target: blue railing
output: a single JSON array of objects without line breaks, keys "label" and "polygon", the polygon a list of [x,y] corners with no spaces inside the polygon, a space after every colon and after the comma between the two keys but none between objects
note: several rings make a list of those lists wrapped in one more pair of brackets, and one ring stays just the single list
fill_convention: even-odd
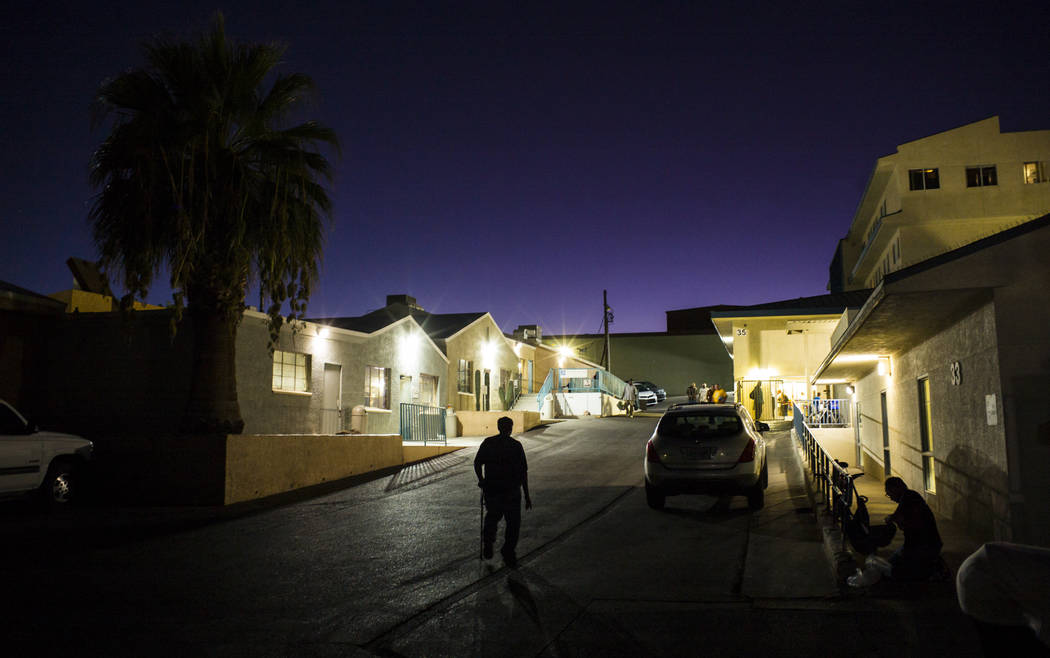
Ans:
[{"label": "blue railing", "polygon": [[538,411],[542,412],[543,403],[546,396],[551,393],[553,387],[554,377],[554,370],[550,369],[537,395],[537,401]]},{"label": "blue railing", "polygon": [[805,415],[799,405],[795,403],[793,417],[794,433],[801,445],[816,487],[829,507],[835,521],[841,525],[843,548],[845,550],[847,535],[846,529],[847,523],[852,517],[854,502],[857,496],[853,480],[861,473],[851,475],[847,470],[845,464],[833,459],[821,445],[817,442],[805,420]]},{"label": "blue railing", "polygon": [[439,443],[447,446],[445,423],[446,413],[445,408],[407,403],[400,403],[400,434],[404,442],[421,442],[425,445],[429,443]]}]

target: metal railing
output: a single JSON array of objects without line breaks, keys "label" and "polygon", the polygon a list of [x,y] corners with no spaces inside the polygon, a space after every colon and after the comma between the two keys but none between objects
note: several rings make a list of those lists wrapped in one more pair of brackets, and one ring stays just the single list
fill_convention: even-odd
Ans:
[{"label": "metal railing", "polygon": [[820,399],[809,401],[799,401],[795,403],[796,411],[800,409],[804,416],[806,424],[811,427],[847,427],[851,425],[850,403],[849,399]]},{"label": "metal railing", "polygon": [[554,370],[550,369],[537,395],[537,410],[542,413],[543,403],[546,396],[551,393],[553,387],[554,377]]},{"label": "metal railing", "polygon": [[804,412],[795,403],[793,418],[794,433],[801,445],[818,490],[829,507],[835,522],[840,524],[844,551],[847,539],[847,524],[853,516],[853,508],[857,495],[854,484],[854,479],[863,473],[852,474],[848,472],[845,464],[833,459],[821,445],[817,442],[804,418]]},{"label": "metal railing", "polygon": [[447,445],[445,424],[446,416],[445,408],[408,403],[400,403],[400,434],[404,442],[422,442],[425,446],[429,443],[438,443],[442,445]]}]

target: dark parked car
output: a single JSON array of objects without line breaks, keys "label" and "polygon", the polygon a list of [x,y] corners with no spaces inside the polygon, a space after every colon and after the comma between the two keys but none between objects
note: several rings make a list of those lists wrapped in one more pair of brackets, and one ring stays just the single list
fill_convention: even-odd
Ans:
[{"label": "dark parked car", "polygon": [[638,388],[644,387],[652,391],[656,394],[658,402],[662,402],[666,400],[667,395],[665,389],[662,388],[651,382],[645,381],[636,381],[635,384]]}]

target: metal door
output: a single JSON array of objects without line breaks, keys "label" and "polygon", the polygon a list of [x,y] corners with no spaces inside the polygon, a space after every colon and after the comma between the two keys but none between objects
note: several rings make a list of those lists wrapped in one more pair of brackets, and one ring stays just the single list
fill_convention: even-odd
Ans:
[{"label": "metal door", "polygon": [[888,424],[887,395],[885,391],[880,393],[881,409],[882,427],[884,458],[884,478],[891,476],[891,461]]}]

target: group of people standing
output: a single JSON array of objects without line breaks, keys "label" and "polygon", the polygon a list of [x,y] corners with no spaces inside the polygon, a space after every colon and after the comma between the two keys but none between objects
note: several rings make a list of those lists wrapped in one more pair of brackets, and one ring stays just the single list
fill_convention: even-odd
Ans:
[{"label": "group of people standing", "polygon": [[727,392],[717,384],[709,386],[705,381],[699,389],[694,381],[686,388],[686,393],[690,402],[711,403],[724,403],[727,398]]}]

